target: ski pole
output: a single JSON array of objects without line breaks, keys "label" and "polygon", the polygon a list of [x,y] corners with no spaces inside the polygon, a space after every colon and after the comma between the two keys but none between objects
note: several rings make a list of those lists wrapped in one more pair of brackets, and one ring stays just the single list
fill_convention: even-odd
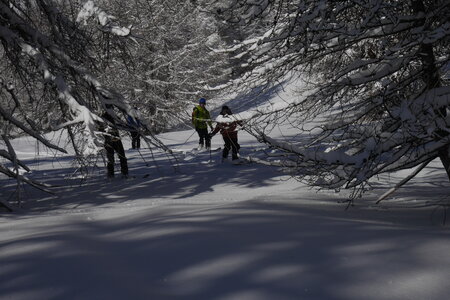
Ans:
[{"label": "ski pole", "polygon": [[209,150],[210,162],[212,159],[212,152],[211,147],[210,145]]},{"label": "ski pole", "polygon": [[186,144],[189,139],[196,133],[196,132],[195,128],[194,131],[182,144],[182,145]]},{"label": "ski pole", "polygon": [[149,166],[149,165],[142,154],[140,150],[141,149],[137,149],[139,154],[140,154],[140,155],[142,159],[146,165],[148,168]]}]

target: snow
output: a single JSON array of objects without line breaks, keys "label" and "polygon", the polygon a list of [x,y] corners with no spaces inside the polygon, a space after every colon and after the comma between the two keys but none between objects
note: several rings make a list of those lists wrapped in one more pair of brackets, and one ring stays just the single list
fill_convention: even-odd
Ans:
[{"label": "snow", "polygon": [[131,30],[131,26],[127,27],[122,27],[111,24],[115,18],[114,16],[108,14],[104,11],[98,7],[96,5],[93,0],[90,0],[85,3],[80,11],[77,16],[76,22],[81,23],[84,25],[87,25],[87,20],[92,17],[96,16],[99,23],[103,28],[103,30],[108,31],[113,34],[119,36],[126,36],[130,35]]},{"label": "snow", "polygon": [[[314,190],[294,180],[279,168],[255,163],[237,166],[220,162],[221,151],[196,153],[190,149],[197,147],[197,137],[192,129],[161,134],[157,137],[174,150],[174,157],[146,146],[139,151],[131,150],[129,138],[123,137],[131,173],[137,178],[106,180],[104,166],[100,157],[92,158],[99,166],[91,168],[88,178],[82,178],[73,164],[73,154],[57,154],[27,137],[12,141],[19,157],[34,170],[27,176],[56,185],[54,196],[28,187],[22,188],[23,208],[13,213],[0,213],[0,299],[44,299],[258,299],[446,299],[450,291],[450,250],[449,225],[442,225],[449,202],[450,186],[439,161],[434,161],[405,186],[379,205],[375,205],[377,198],[410,173],[406,171],[379,177],[372,190],[346,210],[346,194]],[[261,150],[265,147],[244,131],[239,131],[240,155],[261,158]],[[0,176],[0,199],[11,200],[16,182]],[[241,99],[227,103],[235,114],[245,114],[248,108],[239,105]],[[292,94],[279,91],[266,100],[284,101]],[[222,147],[222,138],[216,135],[212,141],[212,148]],[[209,109],[217,116],[218,107]],[[446,206],[429,205],[439,203]]]}]

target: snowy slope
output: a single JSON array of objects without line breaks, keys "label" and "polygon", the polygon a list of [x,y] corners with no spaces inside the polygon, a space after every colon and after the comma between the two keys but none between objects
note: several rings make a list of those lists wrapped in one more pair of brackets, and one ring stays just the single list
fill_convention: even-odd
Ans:
[{"label": "snowy slope", "polygon": [[[174,157],[153,149],[127,150],[130,172],[136,179],[106,181],[103,162],[100,157],[88,178],[81,178],[72,163],[72,157],[56,155],[42,149],[36,154],[36,144],[25,139],[14,141],[21,144],[19,156],[30,163],[34,170],[30,176],[57,185],[55,197],[26,187],[22,191],[23,209],[14,213],[0,213],[0,299],[258,299],[446,299],[450,291],[450,250],[449,227],[441,225],[446,206],[428,206],[429,202],[449,204],[450,187],[438,162],[434,162],[409,183],[380,205],[375,205],[376,198],[403,178],[408,172],[381,177],[376,188],[347,210],[345,193],[317,192],[292,179],[276,168],[255,163],[237,166],[220,162],[221,151],[193,153],[198,141],[193,129],[163,134],[159,137],[176,152]],[[259,155],[262,145],[242,130],[239,135],[242,156]],[[264,105],[268,99],[277,103],[291,98],[289,90],[278,89],[265,98],[255,98],[252,105]],[[11,200],[15,182],[1,178],[0,197]],[[249,110],[237,98],[227,102],[237,113]],[[222,146],[221,136],[213,137],[213,148]],[[129,148],[129,140],[125,138],[125,147]]]}]

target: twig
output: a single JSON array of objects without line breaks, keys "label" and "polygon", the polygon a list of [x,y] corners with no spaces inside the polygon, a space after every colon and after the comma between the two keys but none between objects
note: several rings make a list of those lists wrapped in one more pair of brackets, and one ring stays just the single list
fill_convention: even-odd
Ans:
[{"label": "twig", "polygon": [[5,209],[9,212],[13,212],[13,209],[6,203],[2,200],[0,200],[0,207],[2,207],[7,208]]}]

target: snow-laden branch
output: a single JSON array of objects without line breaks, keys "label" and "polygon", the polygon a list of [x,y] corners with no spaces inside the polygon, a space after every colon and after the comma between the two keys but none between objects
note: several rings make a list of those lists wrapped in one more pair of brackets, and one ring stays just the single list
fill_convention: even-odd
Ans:
[{"label": "snow-laden branch", "polygon": [[[68,85],[62,76],[53,74],[44,56],[36,49],[27,44],[22,43],[23,52],[33,58],[43,75],[45,82],[51,82],[55,85],[59,98],[68,106],[73,118],[71,121],[54,127],[55,131],[67,126],[79,123],[84,123],[86,130],[86,134],[88,134],[90,143],[87,146],[85,150],[87,155],[93,151],[96,152],[101,145],[95,132],[96,128],[96,122],[102,122],[102,119],[98,116],[90,111],[85,105],[81,105],[72,94]],[[90,77],[89,74],[84,74],[84,78],[89,80],[92,83],[98,84],[98,82]],[[66,58],[66,62],[70,63],[66,56],[58,55]]]},{"label": "snow-laden branch", "polygon": [[[320,181],[315,181],[314,185],[337,188],[344,186],[348,188],[355,187],[361,184],[377,174],[408,168],[437,157],[440,149],[450,145],[450,116],[443,118],[433,116],[438,110],[450,106],[450,87],[440,87],[426,92],[422,95],[411,100],[409,104],[399,103],[398,117],[401,122],[399,127],[394,131],[383,131],[383,128],[374,122],[366,124],[367,131],[363,125],[356,126],[351,118],[330,123],[318,133],[318,137],[309,143],[293,143],[289,141],[272,139],[256,127],[250,129],[259,140],[296,157],[297,164],[292,169],[297,171],[299,176],[303,177],[309,174],[322,174]],[[448,134],[437,139],[426,131],[435,132],[441,131]],[[420,114],[425,111],[427,119]],[[443,120],[433,124],[434,120]],[[340,140],[337,144],[333,139]],[[337,132],[341,128],[342,133]]]},{"label": "snow-laden branch", "polygon": [[13,155],[10,154],[11,151],[7,151],[2,149],[0,149],[0,156],[4,157],[5,158],[10,161],[16,161],[18,165],[28,172],[31,171],[27,165],[23,162]]},{"label": "snow-laden branch", "polygon": [[35,138],[41,142],[46,146],[53,149],[63,152],[63,153],[67,153],[65,149],[59,147],[51,143],[41,135],[33,130],[26,127],[23,123],[19,121],[10,114],[1,106],[0,107],[0,115],[6,120],[10,122],[16,126],[17,127],[21,129],[26,133]]},{"label": "snow-laden branch", "polygon": [[44,191],[48,193],[53,194],[53,193],[49,188],[53,187],[52,186],[47,184],[35,181],[25,176],[16,173],[10,170],[1,164],[0,165],[0,173],[2,173],[9,177],[14,178],[15,178],[32,186],[40,190]]},{"label": "snow-laden branch", "polygon": [[[67,82],[67,78],[56,70],[60,67],[55,67],[53,59],[57,59],[60,64],[73,72],[72,76],[82,79],[94,90],[99,101],[103,103],[116,105],[120,109],[124,111],[130,111],[131,107],[126,103],[121,95],[104,87],[91,73],[78,62],[75,61],[56,44],[51,39],[22,21],[8,6],[0,3],[0,13],[9,20],[10,24],[14,24],[16,26],[2,27],[0,33],[2,37],[12,49],[19,46],[25,54],[29,56],[35,63],[41,72],[45,82],[52,82],[57,91],[59,99],[67,105],[71,114],[72,119],[66,123],[55,127],[57,129],[78,123],[84,123],[85,135],[89,137],[85,150],[87,154],[97,151],[101,144],[95,133],[96,127],[96,122],[102,122],[101,118],[95,114],[85,105],[84,100],[79,97],[75,97],[72,92],[72,88]],[[9,28],[17,28],[21,35],[14,31]],[[52,59],[48,58],[48,54]]]},{"label": "snow-laden branch", "polygon": [[85,3],[80,11],[77,16],[76,23],[82,23],[87,26],[87,20],[92,17],[96,17],[98,22],[101,26],[101,30],[105,31],[118,36],[130,36],[132,26],[125,27],[119,26],[114,24],[115,17],[106,13],[104,10],[95,5],[94,1],[90,0]]}]

